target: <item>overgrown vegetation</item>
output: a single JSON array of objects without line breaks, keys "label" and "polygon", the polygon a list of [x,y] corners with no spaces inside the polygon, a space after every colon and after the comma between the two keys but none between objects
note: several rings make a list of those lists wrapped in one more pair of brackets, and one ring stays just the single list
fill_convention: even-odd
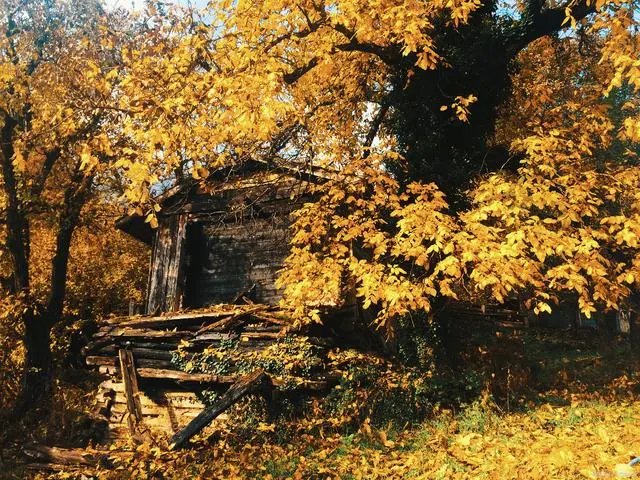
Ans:
[{"label": "overgrown vegetation", "polygon": [[[64,470],[57,477],[167,478],[202,477],[291,478],[570,478],[629,473],[628,461],[638,434],[638,348],[609,334],[598,337],[578,328],[567,331],[468,322],[442,316],[448,300],[483,306],[510,301],[527,317],[551,313],[560,303],[597,319],[598,334],[605,332],[603,316],[618,311],[631,312],[631,334],[636,330],[640,281],[640,57],[638,0],[488,1],[211,0],[203,10],[173,8],[152,0],[137,14],[107,8],[98,0],[1,0],[0,5],[0,418],[0,472],[20,479],[29,475],[18,462],[20,447],[28,440],[67,446],[88,446],[99,423],[88,411],[96,380],[79,368],[79,350],[97,318],[126,310],[130,300],[142,301],[147,252],[111,229],[113,218],[125,212],[156,228],[162,212],[155,194],[188,179],[205,192],[212,172],[254,160],[278,172],[281,165],[320,173],[309,193],[314,197],[294,214],[290,252],[279,279],[284,305],[293,313],[292,330],[318,327],[322,310],[355,302],[361,320],[387,341],[384,353],[314,345],[286,337],[262,351],[242,352],[232,340],[196,353],[184,344],[172,358],[187,373],[246,373],[258,367],[281,379],[277,404],[250,397],[234,408],[229,423],[186,454],[167,453],[162,439],[140,446],[115,444],[113,464],[97,472]],[[290,395],[289,383],[324,372],[338,372],[337,382],[326,396]],[[210,390],[201,393],[209,404],[221,392]]]},{"label": "overgrown vegetation", "polygon": [[[332,364],[342,372],[342,381],[325,397],[281,397],[274,409],[260,397],[248,397],[229,412],[231,420],[207,438],[200,438],[188,452],[167,453],[161,445],[137,447],[119,443],[113,467],[93,471],[72,469],[51,478],[79,478],[83,474],[115,479],[137,477],[176,479],[200,476],[206,478],[461,478],[595,478],[599,475],[615,475],[616,467],[637,455],[636,446],[640,406],[634,398],[640,390],[639,358],[629,352],[626,338],[602,352],[597,336],[585,331],[580,339],[568,332],[498,328],[492,323],[466,325],[476,333],[462,342],[465,368],[456,372],[402,366],[378,356],[352,351],[338,351],[330,356]],[[91,423],[82,414],[83,392],[90,393],[90,384],[80,388],[67,380],[57,390],[52,414],[33,434],[34,439],[66,446],[81,444]],[[513,356],[514,343],[520,346],[526,357]],[[10,478],[21,478],[28,473],[17,467]],[[517,372],[527,372],[526,381],[516,381]],[[509,361],[487,361],[488,357]]]}]

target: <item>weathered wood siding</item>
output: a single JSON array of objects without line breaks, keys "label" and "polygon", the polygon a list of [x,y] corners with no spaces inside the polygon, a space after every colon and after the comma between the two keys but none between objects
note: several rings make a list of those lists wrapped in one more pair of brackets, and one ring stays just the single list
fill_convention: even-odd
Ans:
[{"label": "weathered wood siding", "polygon": [[155,236],[149,275],[147,309],[147,313],[152,313],[156,311],[165,312],[177,310],[181,307],[184,285],[184,267],[187,224],[187,216],[183,214],[160,218],[160,223]]},{"label": "weathered wood siding", "polygon": [[172,311],[182,308],[199,308],[215,304],[236,301],[239,295],[253,287],[247,297],[257,303],[276,304],[282,295],[275,286],[277,275],[289,250],[289,228],[291,221],[291,213],[309,199],[307,182],[290,176],[265,176],[255,171],[253,175],[219,179],[219,184],[211,184],[209,189],[187,188],[173,196],[163,204],[160,225],[155,234],[149,280],[147,313]]},{"label": "weathered wood siding", "polygon": [[248,296],[255,302],[275,305],[281,297],[281,293],[275,286],[278,271],[282,266],[289,249],[288,215],[284,217],[260,218],[243,218],[236,222],[199,222],[192,225],[189,230],[188,250],[190,254],[187,275],[185,305],[196,308],[234,300],[238,294],[255,286]]}]

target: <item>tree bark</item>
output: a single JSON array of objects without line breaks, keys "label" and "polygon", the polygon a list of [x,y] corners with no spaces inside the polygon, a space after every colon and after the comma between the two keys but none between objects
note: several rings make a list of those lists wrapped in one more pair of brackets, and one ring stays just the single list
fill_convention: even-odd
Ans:
[{"label": "tree bark", "polygon": [[41,399],[50,397],[51,389],[52,360],[50,342],[51,326],[43,314],[30,309],[25,313],[24,324],[25,328],[24,341],[26,351],[25,358],[25,365],[22,389],[14,410],[14,415],[18,417],[23,415],[38,403]]},{"label": "tree bark", "polygon": [[52,260],[52,269],[50,285],[50,293],[46,308],[42,308],[38,305],[29,305],[24,317],[25,334],[24,339],[26,352],[25,357],[25,368],[22,389],[14,410],[17,415],[21,415],[32,408],[42,399],[48,397],[51,391],[51,382],[53,366],[50,343],[51,329],[62,317],[66,287],[66,278],[71,244],[73,233],[78,223],[81,210],[87,198],[88,191],[92,182],[92,177],[83,177],[79,173],[65,192],[65,202],[60,217],[56,245],[56,251]]},{"label": "tree bark", "polygon": [[457,321],[448,309],[449,301],[447,298],[439,297],[433,301],[432,310],[432,317],[435,336],[437,340],[437,345],[435,345],[436,355],[441,362],[454,369],[460,368],[462,364],[461,359],[461,336],[460,327]]},{"label": "tree bark", "polygon": [[7,246],[13,262],[13,271],[14,291],[19,292],[29,291],[29,248],[28,239],[29,225],[20,203],[17,190],[17,183],[13,163],[14,150],[13,143],[15,130],[19,123],[10,116],[5,115],[5,123],[0,132],[0,150],[2,154],[2,170],[5,192],[7,199],[6,216],[7,238]]}]

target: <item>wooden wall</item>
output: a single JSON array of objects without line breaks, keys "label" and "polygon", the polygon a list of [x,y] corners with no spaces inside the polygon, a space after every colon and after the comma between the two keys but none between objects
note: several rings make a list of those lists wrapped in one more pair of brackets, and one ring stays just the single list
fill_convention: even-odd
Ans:
[{"label": "wooden wall", "polygon": [[169,312],[184,308],[199,308],[221,303],[229,303],[238,299],[238,295],[253,287],[252,291],[246,296],[256,303],[276,304],[282,295],[275,286],[277,275],[289,250],[289,228],[291,221],[291,212],[310,199],[304,194],[308,184],[298,179],[287,178],[265,183],[258,178],[248,177],[242,186],[226,188],[209,193],[196,189],[187,189],[166,202],[159,217],[160,224],[155,234],[148,286],[147,313]]},{"label": "wooden wall", "polygon": [[276,304],[281,297],[281,293],[275,286],[278,271],[282,266],[289,249],[289,237],[288,224],[279,217],[273,218],[250,218],[235,222],[200,222],[191,225],[189,229],[189,239],[187,248],[190,254],[186,285],[185,306],[197,308],[219,303],[227,303],[237,298],[239,293],[249,291],[247,297],[257,303]]}]

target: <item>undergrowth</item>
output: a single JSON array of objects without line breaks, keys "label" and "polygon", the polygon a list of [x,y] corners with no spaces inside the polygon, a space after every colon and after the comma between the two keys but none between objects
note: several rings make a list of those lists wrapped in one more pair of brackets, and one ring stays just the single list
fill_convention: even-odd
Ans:
[{"label": "undergrowth", "polygon": [[[640,435],[640,403],[634,399],[640,388],[637,357],[625,342],[612,343],[603,350],[601,342],[587,334],[577,337],[570,332],[531,330],[514,331],[486,324],[465,339],[460,353],[465,368],[454,368],[428,360],[434,353],[421,344],[404,346],[403,363],[349,349],[332,349],[323,368],[341,373],[341,380],[326,396],[292,395],[283,390],[274,407],[257,396],[248,397],[231,411],[231,420],[208,438],[199,438],[187,452],[167,453],[160,438],[157,445],[134,446],[123,444],[115,446],[120,455],[111,469],[70,471],[54,474],[60,478],[80,478],[80,474],[116,479],[133,478],[424,478],[600,478],[616,474],[616,465],[628,462],[637,453],[634,446]],[[65,446],[86,446],[86,438],[72,435],[73,419],[91,393],[90,386],[60,389],[52,409],[57,412],[40,423],[49,424],[49,431],[32,432],[32,440]],[[274,371],[300,374],[306,369],[301,363],[280,366],[273,362]],[[63,425],[65,439],[74,438],[75,444],[55,442],[53,422]],[[25,478],[28,474],[16,463],[12,465],[12,478]],[[300,355],[298,347],[287,344],[288,354]],[[75,400],[60,398],[71,391],[76,393]],[[303,362],[308,358],[303,354],[297,359]]]}]

